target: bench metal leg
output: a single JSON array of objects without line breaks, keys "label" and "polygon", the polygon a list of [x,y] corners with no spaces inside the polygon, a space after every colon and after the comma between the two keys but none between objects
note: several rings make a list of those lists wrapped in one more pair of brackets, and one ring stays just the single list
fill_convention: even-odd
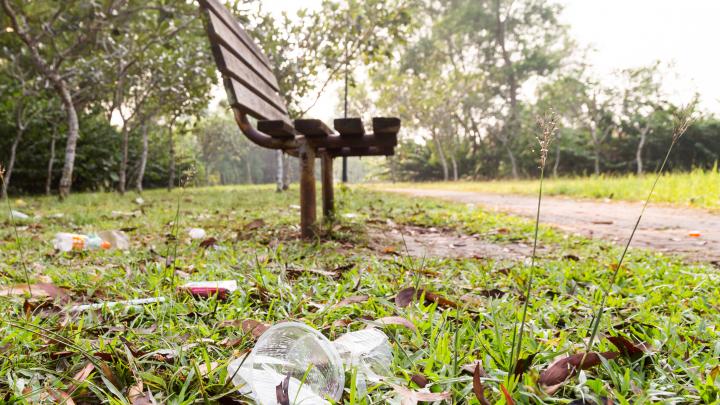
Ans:
[{"label": "bench metal leg", "polygon": [[302,238],[309,239],[316,237],[316,182],[314,170],[315,168],[315,151],[307,143],[303,143],[299,148],[300,172],[300,194],[301,216],[301,234]]},{"label": "bench metal leg", "polygon": [[323,151],[321,154],[322,187],[323,209],[323,215],[325,220],[330,221],[334,219],[335,212],[334,207],[334,193],[333,163],[333,159],[327,151]]}]

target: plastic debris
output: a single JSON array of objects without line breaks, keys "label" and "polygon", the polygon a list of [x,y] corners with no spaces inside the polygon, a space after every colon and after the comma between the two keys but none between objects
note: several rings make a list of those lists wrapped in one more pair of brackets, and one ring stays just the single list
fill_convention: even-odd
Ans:
[{"label": "plastic debris", "polygon": [[143,198],[141,197],[139,197],[134,200],[134,202],[138,205],[143,205],[145,202]]},{"label": "plastic debris", "polygon": [[324,405],[329,403],[324,397],[336,401],[340,399],[345,385],[345,378],[343,366],[339,353],[333,344],[319,332],[304,324],[293,322],[284,322],[271,327],[260,338],[247,359],[238,359],[228,365],[228,374],[241,393],[248,396],[261,405],[277,405],[276,387],[289,376],[289,384],[288,393],[290,398],[297,398],[296,403]]},{"label": "plastic debris", "polygon": [[180,288],[187,291],[192,295],[196,297],[209,298],[207,297],[217,296],[221,299],[224,299],[238,289],[237,281],[233,280],[228,280],[224,281],[208,281],[188,282]]},{"label": "plastic debris", "polygon": [[14,210],[10,210],[10,215],[13,219],[22,221],[30,219],[30,217],[26,214],[19,211]]},{"label": "plastic debris", "polygon": [[60,233],[56,234],[53,243],[55,249],[62,252],[93,250],[104,249],[102,250],[116,249],[125,250],[129,248],[129,239],[122,231],[104,231],[97,234],[91,234],[87,235],[67,233]]},{"label": "plastic debris", "polygon": [[129,238],[124,232],[115,230],[109,231],[102,231],[97,234],[102,240],[109,243],[111,249],[128,250],[130,246]]},{"label": "plastic debris", "polygon": [[385,377],[391,374],[390,366],[393,359],[392,349],[387,335],[378,329],[368,328],[363,330],[348,333],[341,336],[333,342],[343,361],[346,371],[351,372],[356,369],[356,386],[360,395],[364,396],[367,391],[367,382],[378,383]]},{"label": "plastic debris", "polygon": [[105,308],[111,308],[119,306],[129,307],[133,307],[155,303],[162,303],[167,300],[163,297],[158,297],[156,298],[149,298],[137,299],[122,301],[115,301],[89,304],[77,305],[70,308],[68,312],[80,312],[89,310],[93,310]]},{"label": "plastic debris", "polygon": [[700,238],[702,236],[701,232],[697,231],[690,231],[688,235],[693,238]]},{"label": "plastic debris", "polygon": [[196,240],[201,239],[205,239],[207,235],[206,231],[204,229],[198,228],[191,228],[188,233],[191,239]]},{"label": "plastic debris", "polygon": [[349,219],[353,219],[358,218],[358,214],[354,213],[347,213],[343,214],[343,217]]},{"label": "plastic debris", "polygon": [[390,367],[393,359],[392,350],[387,335],[378,329],[370,328],[345,334],[331,343],[319,332],[304,324],[293,322],[286,322],[275,325],[263,333],[248,357],[231,362],[228,367],[228,375],[240,393],[251,398],[261,405],[277,404],[276,387],[289,376],[288,394],[291,399],[297,397],[297,403],[318,404],[330,404],[326,399],[338,400],[341,396],[345,385],[345,373],[356,371],[356,386],[359,394],[363,396],[367,393],[367,382],[376,383],[381,381],[391,373]]}]

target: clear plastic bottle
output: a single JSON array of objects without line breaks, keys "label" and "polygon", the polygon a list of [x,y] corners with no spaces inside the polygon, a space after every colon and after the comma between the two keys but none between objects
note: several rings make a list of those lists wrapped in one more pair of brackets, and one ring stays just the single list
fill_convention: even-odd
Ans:
[{"label": "clear plastic bottle", "polygon": [[56,250],[63,252],[104,249],[105,250],[110,249],[112,246],[110,242],[104,240],[97,235],[86,235],[66,233],[59,233],[55,235],[53,243]]}]

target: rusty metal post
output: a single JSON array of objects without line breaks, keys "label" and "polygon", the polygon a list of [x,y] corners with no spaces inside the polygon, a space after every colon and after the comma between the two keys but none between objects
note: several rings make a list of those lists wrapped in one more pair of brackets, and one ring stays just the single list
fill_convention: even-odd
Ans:
[{"label": "rusty metal post", "polygon": [[321,154],[322,188],[323,210],[324,219],[330,221],[334,219],[334,193],[333,163],[333,158],[327,151],[323,151]]},{"label": "rusty metal post", "polygon": [[301,217],[301,236],[305,239],[310,239],[316,237],[316,190],[315,167],[315,152],[311,145],[306,142],[302,142],[298,151],[300,163],[300,195]]}]

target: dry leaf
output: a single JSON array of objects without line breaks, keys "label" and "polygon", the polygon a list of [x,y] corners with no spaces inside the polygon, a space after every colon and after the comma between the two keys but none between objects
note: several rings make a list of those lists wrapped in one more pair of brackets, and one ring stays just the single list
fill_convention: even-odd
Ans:
[{"label": "dry leaf", "polygon": [[144,387],[143,383],[140,379],[136,384],[130,387],[128,391],[128,399],[132,405],[151,405],[152,402],[148,396],[144,391]]},{"label": "dry leaf", "polygon": [[581,353],[557,359],[541,374],[538,383],[547,393],[551,395],[561,387],[567,379],[574,375],[582,365],[582,369],[588,369],[601,364],[601,356],[606,359],[611,360],[619,356],[618,352],[606,352],[601,354],[595,353]]},{"label": "dry leaf", "polygon": [[346,306],[358,303],[362,303],[367,301],[369,300],[369,296],[365,295],[361,295],[359,296],[354,296],[346,298],[342,300],[334,305],[333,304],[333,308],[345,307]]},{"label": "dry leaf", "polygon": [[617,347],[620,352],[625,356],[630,358],[636,360],[641,357],[645,353],[649,351],[648,347],[645,343],[635,344],[631,342],[624,337],[620,336],[616,336],[612,337],[608,337],[608,339],[613,345]]},{"label": "dry leaf", "polygon": [[393,389],[401,396],[401,405],[416,405],[417,403],[422,401],[433,402],[444,400],[451,398],[451,392],[443,392],[439,393],[414,391],[404,387],[392,385]]},{"label": "dry leaf", "polygon": [[508,405],[514,405],[515,403],[510,394],[504,385],[505,384],[501,384],[500,387],[507,404]]},{"label": "dry leaf", "polygon": [[73,392],[77,389],[78,385],[82,384],[90,375],[95,368],[94,363],[88,362],[80,371],[73,376],[73,383],[68,387],[68,391]]},{"label": "dry leaf", "polygon": [[458,304],[436,293],[431,292],[424,289],[417,289],[410,287],[402,290],[396,295],[395,300],[396,305],[401,308],[409,306],[414,300],[424,296],[426,302],[431,303],[437,303],[439,307],[450,308],[459,308]]},{"label": "dry leaf", "polygon": [[49,397],[50,397],[59,404],[70,405],[75,405],[75,403],[69,394],[63,391],[51,389],[47,389],[46,391]]},{"label": "dry leaf", "polygon": [[411,377],[411,381],[421,388],[425,388],[429,382],[429,381],[427,377],[421,374],[415,374]]},{"label": "dry leaf", "polygon": [[278,405],[290,405],[289,390],[289,383],[291,376],[289,372],[287,376],[276,388],[276,398],[278,402]]},{"label": "dry leaf", "polygon": [[375,320],[377,322],[383,325],[393,325],[402,326],[417,332],[416,326],[409,320],[403,317],[397,316],[389,316],[391,317],[386,317]]},{"label": "dry leaf", "polygon": [[483,372],[481,368],[479,363],[477,363],[475,369],[473,373],[473,391],[476,397],[482,405],[490,405],[490,402],[486,398],[484,394],[484,387],[481,380],[481,376]]},{"label": "dry leaf", "polygon": [[535,357],[538,353],[534,353],[523,359],[518,359],[514,369],[514,375],[519,376],[523,375],[531,366],[533,361]]},{"label": "dry leaf", "polygon": [[209,238],[204,240],[199,244],[199,248],[203,248],[207,249],[213,247],[217,245],[218,241],[216,238],[212,237]]},{"label": "dry leaf", "polygon": [[18,284],[11,286],[0,288],[0,296],[10,297],[11,296],[24,296],[29,295],[34,298],[40,298],[47,297],[55,299],[59,299],[65,301],[68,299],[67,293],[61,288],[51,283],[38,283],[36,284]]}]

